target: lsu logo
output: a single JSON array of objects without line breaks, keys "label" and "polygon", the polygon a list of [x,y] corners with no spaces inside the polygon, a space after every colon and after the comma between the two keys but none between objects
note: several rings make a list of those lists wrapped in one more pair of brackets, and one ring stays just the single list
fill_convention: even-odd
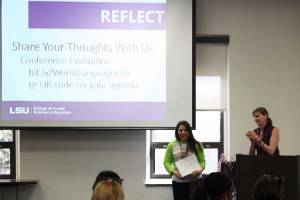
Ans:
[{"label": "lsu logo", "polygon": [[12,114],[29,114],[30,112],[30,111],[29,107],[10,107],[9,109],[9,113]]}]

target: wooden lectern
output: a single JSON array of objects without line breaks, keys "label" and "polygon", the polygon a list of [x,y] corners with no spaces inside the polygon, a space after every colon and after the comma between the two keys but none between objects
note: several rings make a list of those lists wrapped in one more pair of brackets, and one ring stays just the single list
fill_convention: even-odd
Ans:
[{"label": "wooden lectern", "polygon": [[266,174],[283,177],[285,178],[284,188],[285,186],[285,196],[284,200],[300,200],[300,156],[266,156],[244,155],[236,155],[236,162],[234,180],[236,188],[237,194],[237,200],[253,200],[252,197],[254,185],[256,181],[261,175]]}]

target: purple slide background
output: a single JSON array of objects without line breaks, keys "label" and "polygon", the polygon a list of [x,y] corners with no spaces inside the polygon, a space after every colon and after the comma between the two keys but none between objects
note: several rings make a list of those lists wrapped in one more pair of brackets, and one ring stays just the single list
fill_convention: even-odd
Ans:
[{"label": "purple slide background", "polygon": [[[17,101],[6,101],[2,103],[2,118],[5,120],[18,120],[22,121],[31,120],[39,120],[52,121],[56,120],[77,121],[104,120],[160,120],[165,118],[165,102],[39,102]],[[42,107],[46,108],[50,107],[63,108],[72,114],[67,115],[51,114],[33,114],[34,107]],[[29,111],[29,114],[18,113],[19,109]],[[9,113],[13,112],[14,114]]]},{"label": "purple slide background", "polygon": [[135,14],[137,10],[147,11],[152,10],[165,11],[166,7],[165,3],[114,3],[92,2],[72,2],[36,1],[29,1],[29,5],[28,9],[29,15],[29,28],[40,28],[63,29],[134,29],[157,30],[161,30],[165,29],[165,24],[166,20],[165,13],[162,17],[162,23],[137,23],[135,24],[126,22],[120,23],[109,23],[101,24],[100,17],[100,9],[113,10],[132,10]]}]

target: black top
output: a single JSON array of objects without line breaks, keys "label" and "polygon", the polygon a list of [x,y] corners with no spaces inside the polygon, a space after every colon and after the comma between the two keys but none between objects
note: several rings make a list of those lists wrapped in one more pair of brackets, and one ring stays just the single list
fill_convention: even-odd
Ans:
[{"label": "black top", "polygon": [[[269,126],[271,127],[267,127],[264,131],[265,131],[263,135],[262,141],[266,144],[269,145],[270,143],[270,139],[272,135],[272,131],[274,128],[274,126]],[[256,144],[255,146],[256,152],[257,150],[257,155],[270,155],[262,149],[260,145]],[[279,152],[279,148],[277,147],[273,155],[277,156],[280,155]],[[258,129],[255,129],[255,133],[259,136],[260,130],[261,132],[260,128],[256,128]]]}]

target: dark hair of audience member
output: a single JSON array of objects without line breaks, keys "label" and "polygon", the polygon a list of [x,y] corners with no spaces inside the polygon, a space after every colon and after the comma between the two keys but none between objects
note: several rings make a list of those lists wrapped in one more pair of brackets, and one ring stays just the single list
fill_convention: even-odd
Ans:
[{"label": "dark hair of audience member", "polygon": [[230,200],[232,197],[232,182],[231,178],[227,176],[220,172],[216,172],[209,174],[203,181],[203,185],[199,187],[196,191],[194,195],[194,200],[224,200]]},{"label": "dark hair of audience member", "polygon": [[262,176],[258,178],[255,184],[254,191],[254,200],[282,200],[283,198],[284,192],[283,179],[279,177],[277,177],[270,175],[262,175]]}]

